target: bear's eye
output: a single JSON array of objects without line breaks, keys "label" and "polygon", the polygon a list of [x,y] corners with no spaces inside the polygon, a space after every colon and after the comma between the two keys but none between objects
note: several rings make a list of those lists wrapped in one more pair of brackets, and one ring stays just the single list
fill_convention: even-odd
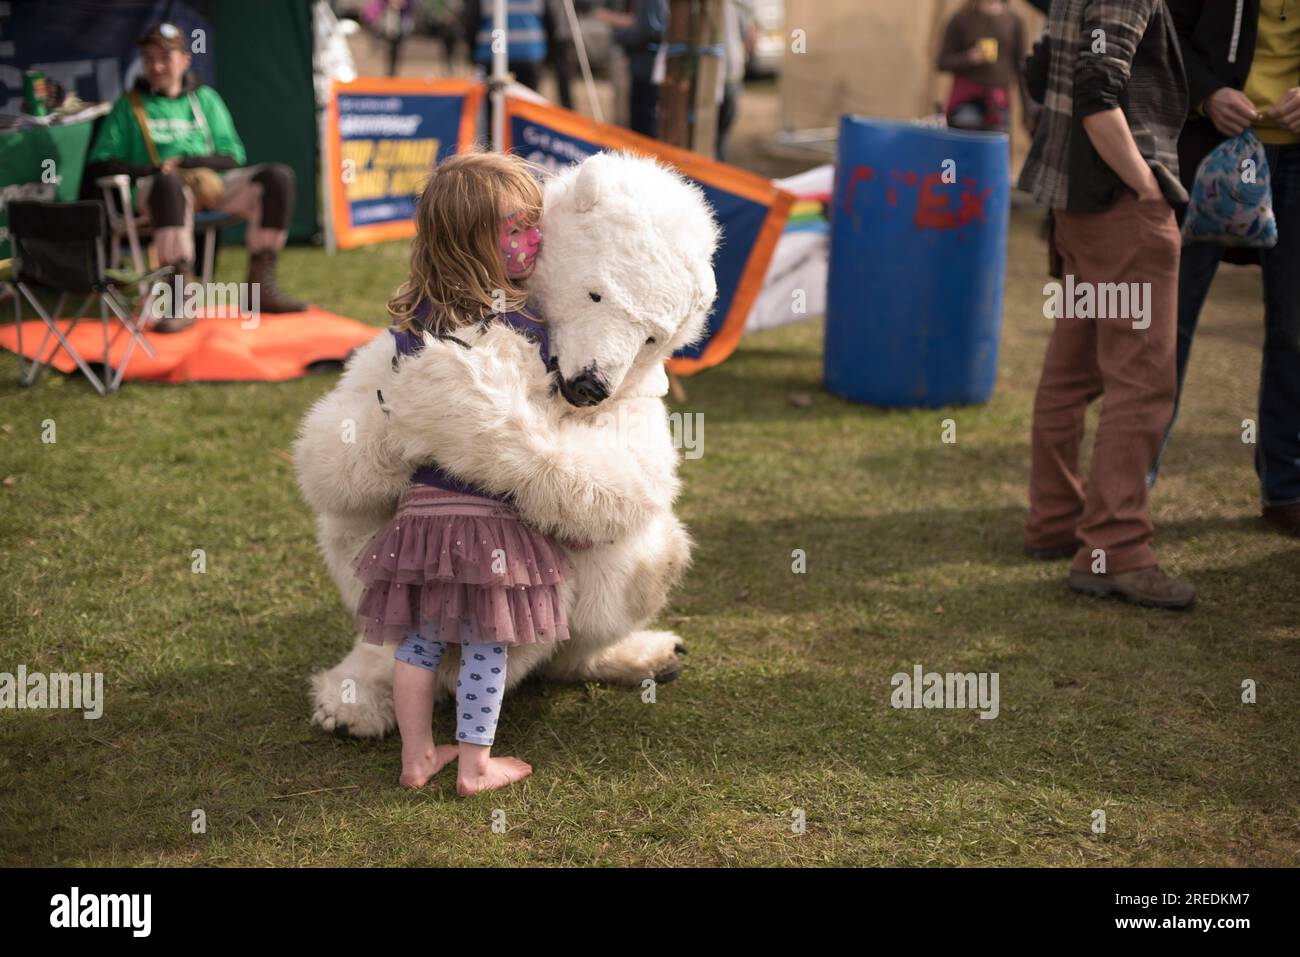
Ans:
[{"label": "bear's eye", "polygon": [[654,337],[649,337],[646,341],[645,345],[646,344],[655,344],[656,340]]},{"label": "bear's eye", "polygon": [[602,298],[601,295],[595,292],[589,292],[589,298],[594,302],[600,302]]}]

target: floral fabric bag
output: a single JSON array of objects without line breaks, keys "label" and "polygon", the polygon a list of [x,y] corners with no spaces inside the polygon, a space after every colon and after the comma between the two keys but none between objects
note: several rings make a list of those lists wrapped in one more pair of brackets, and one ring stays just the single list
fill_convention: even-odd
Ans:
[{"label": "floral fabric bag", "polygon": [[1273,208],[1269,169],[1263,146],[1251,129],[1225,141],[1208,154],[1198,167],[1182,229],[1183,243],[1202,242],[1226,246],[1270,248],[1277,243],[1277,226]]}]

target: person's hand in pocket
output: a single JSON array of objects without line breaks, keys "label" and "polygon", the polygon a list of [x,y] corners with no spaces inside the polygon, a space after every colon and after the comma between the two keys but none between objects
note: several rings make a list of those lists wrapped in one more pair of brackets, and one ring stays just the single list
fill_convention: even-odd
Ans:
[{"label": "person's hand in pocket", "polygon": [[1147,178],[1135,192],[1139,201],[1165,201],[1164,192],[1157,177],[1151,169],[1147,167]]}]

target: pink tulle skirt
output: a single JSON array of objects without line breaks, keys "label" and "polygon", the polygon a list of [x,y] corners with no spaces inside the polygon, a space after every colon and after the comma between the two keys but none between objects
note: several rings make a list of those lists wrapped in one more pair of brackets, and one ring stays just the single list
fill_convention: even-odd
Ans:
[{"label": "pink tulle skirt", "polygon": [[409,632],[418,629],[425,638],[457,642],[464,640],[524,644],[556,642],[570,637],[558,585],[573,573],[563,549],[552,539],[524,523],[518,512],[498,501],[415,484],[402,493],[394,519],[378,532],[354,562],[355,573],[365,586],[357,610],[357,623],[367,642],[399,641]]}]

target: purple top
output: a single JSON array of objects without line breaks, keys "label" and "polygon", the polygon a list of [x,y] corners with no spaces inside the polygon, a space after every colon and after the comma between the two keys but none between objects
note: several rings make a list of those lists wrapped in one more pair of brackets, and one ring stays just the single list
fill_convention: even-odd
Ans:
[{"label": "purple top", "polygon": [[[496,495],[469,483],[459,481],[434,463],[417,468],[411,478],[411,484],[435,487],[460,494],[473,495],[508,503],[509,495]],[[549,363],[549,339],[545,325],[526,308],[501,315],[500,319],[538,344],[540,358],[544,365]],[[415,321],[421,328],[421,332],[408,332],[390,328],[399,356],[410,356],[418,353],[423,347],[423,327],[430,310],[425,303],[417,312]]]}]

